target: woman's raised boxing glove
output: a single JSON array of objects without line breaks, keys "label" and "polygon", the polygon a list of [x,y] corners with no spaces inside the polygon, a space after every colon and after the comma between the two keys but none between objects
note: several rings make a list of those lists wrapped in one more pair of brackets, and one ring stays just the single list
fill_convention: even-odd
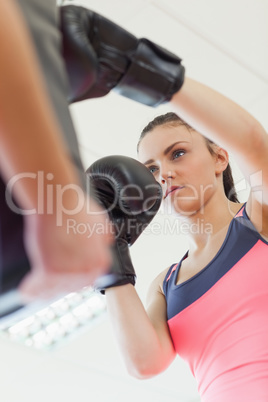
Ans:
[{"label": "woman's raised boxing glove", "polygon": [[113,228],[115,236],[115,242],[112,249],[113,263],[108,274],[98,279],[95,284],[95,288],[103,292],[109,287],[119,286],[130,283],[135,286],[136,275],[130,256],[129,249],[152,220],[158,211],[162,200],[162,192],[161,187],[149,170],[140,162],[132,158],[119,155],[114,155],[99,159],[90,166],[87,170],[90,180],[95,189],[95,197],[108,212]]}]

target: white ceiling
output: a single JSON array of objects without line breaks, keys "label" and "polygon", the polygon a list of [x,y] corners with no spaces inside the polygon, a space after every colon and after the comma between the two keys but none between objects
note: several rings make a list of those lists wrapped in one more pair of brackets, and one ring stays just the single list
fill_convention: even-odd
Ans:
[{"label": "white ceiling", "polygon": [[[248,110],[268,129],[268,0],[84,0],[65,2],[85,6],[110,18],[139,37],[147,37],[183,58],[187,75],[209,85],[230,97]],[[74,400],[86,401],[94,398],[99,402],[154,400],[158,402],[180,402],[199,401],[195,383],[186,365],[178,358],[167,371],[154,379],[141,381],[130,378],[126,373],[108,321],[106,316],[102,322],[52,353],[42,354],[8,343],[0,343],[2,363],[0,371],[2,381],[1,392],[3,402],[65,401],[70,402]],[[112,154],[121,154],[136,157],[136,144],[141,130],[151,118],[168,110],[167,106],[152,109],[112,93],[104,98],[80,102],[71,106],[71,111],[77,130],[82,157],[86,169],[97,158]],[[187,247],[186,241],[169,219],[160,212],[153,224],[138,240],[131,251],[138,278],[137,289],[143,301],[150,281],[162,270],[180,258]],[[239,170],[234,164],[236,182],[241,200],[246,196],[245,184]]]}]

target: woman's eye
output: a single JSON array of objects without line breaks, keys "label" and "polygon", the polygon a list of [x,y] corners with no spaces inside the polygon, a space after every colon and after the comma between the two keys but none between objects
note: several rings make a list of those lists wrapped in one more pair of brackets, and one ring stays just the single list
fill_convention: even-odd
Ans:
[{"label": "woman's eye", "polygon": [[151,166],[147,168],[149,169],[148,170],[153,174],[157,171],[157,167],[155,166]]},{"label": "woman's eye", "polygon": [[173,152],[172,155],[172,159],[176,159],[185,154],[185,151],[183,150],[177,150]]}]

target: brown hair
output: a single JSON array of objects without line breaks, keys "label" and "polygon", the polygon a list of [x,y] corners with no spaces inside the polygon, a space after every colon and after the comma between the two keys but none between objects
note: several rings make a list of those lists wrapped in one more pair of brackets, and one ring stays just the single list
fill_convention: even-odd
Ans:
[{"label": "brown hair", "polygon": [[[142,130],[137,146],[137,151],[141,141],[147,133],[151,131],[158,126],[165,125],[178,126],[182,126],[186,127],[190,131],[194,129],[176,114],[172,112],[168,112],[168,113],[155,117],[152,121],[148,123],[146,127]],[[226,196],[230,201],[234,202],[239,203],[239,202],[235,188],[231,167],[229,163],[223,173],[223,181],[224,191]],[[213,148],[214,142],[204,137],[206,142],[207,147],[209,151],[212,155],[216,153]]]}]

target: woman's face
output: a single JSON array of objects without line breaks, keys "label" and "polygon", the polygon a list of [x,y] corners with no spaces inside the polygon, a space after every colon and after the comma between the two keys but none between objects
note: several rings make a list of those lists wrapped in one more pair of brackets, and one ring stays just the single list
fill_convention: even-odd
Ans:
[{"label": "woman's face", "polygon": [[198,212],[202,212],[204,206],[209,200],[215,192],[217,188],[217,168],[216,157],[212,155],[207,147],[204,137],[194,130],[190,131],[185,126],[177,126],[164,125],[156,127],[152,132],[148,132],[142,140],[139,147],[139,159],[153,174],[156,180],[161,184],[163,192],[164,206],[167,211],[178,214],[182,216],[190,216]]}]

